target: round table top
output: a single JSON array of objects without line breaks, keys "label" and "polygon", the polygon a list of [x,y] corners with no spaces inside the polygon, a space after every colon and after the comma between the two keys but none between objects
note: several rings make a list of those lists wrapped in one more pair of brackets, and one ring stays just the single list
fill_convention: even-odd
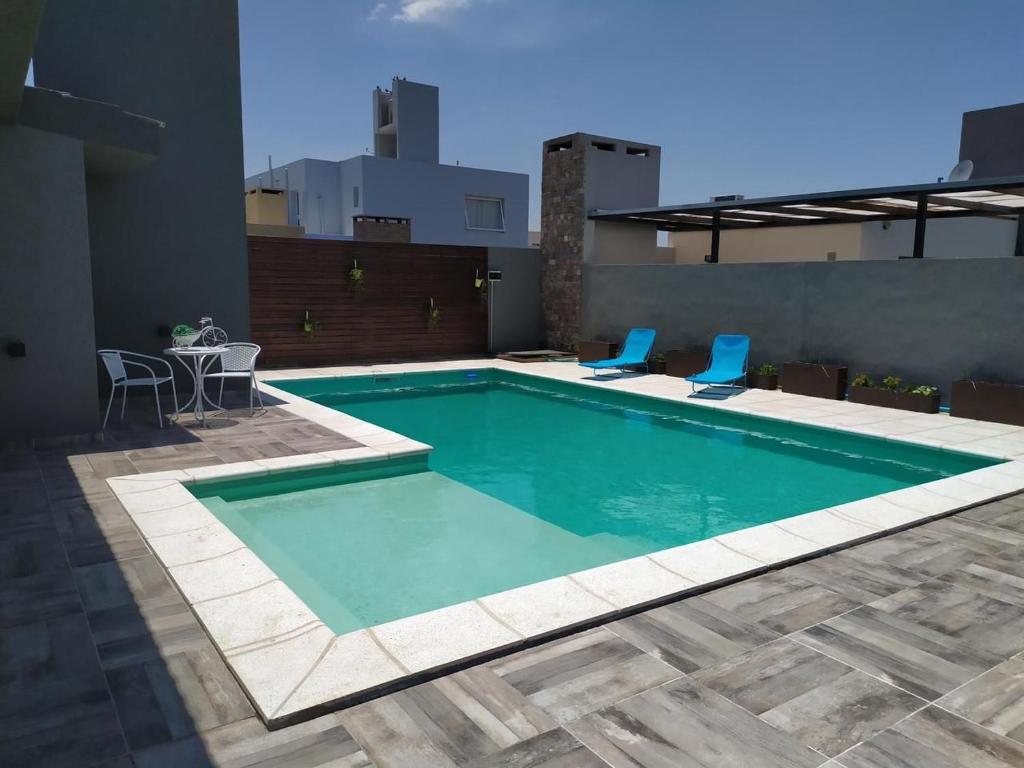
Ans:
[{"label": "round table top", "polygon": [[213,354],[218,354],[225,351],[226,347],[220,346],[207,347],[205,346],[191,346],[189,347],[174,347],[163,350],[165,354],[183,356],[201,356]]}]

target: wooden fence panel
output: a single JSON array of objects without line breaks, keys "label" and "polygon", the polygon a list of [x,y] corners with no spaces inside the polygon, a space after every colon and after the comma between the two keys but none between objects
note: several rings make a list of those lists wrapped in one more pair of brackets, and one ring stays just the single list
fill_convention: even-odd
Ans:
[{"label": "wooden fence panel", "polygon": [[[248,240],[251,331],[253,340],[262,346],[261,363],[269,367],[323,365],[479,355],[487,352],[487,303],[473,283],[476,276],[486,278],[487,248],[451,246],[250,236]],[[306,309],[320,326],[312,338],[303,332],[302,323]],[[364,275],[361,288],[354,285],[349,274],[356,260]],[[441,314],[435,328],[428,321],[428,308],[431,297]]]}]

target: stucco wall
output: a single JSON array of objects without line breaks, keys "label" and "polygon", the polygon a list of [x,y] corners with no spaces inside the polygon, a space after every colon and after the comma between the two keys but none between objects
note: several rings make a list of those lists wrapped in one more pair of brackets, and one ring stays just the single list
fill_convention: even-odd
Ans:
[{"label": "stucco wall", "polygon": [[[0,187],[0,247],[3,269],[0,281],[0,444],[38,436],[82,434],[94,431],[98,425],[95,345],[82,142],[24,127],[2,126],[0,130],[0,164],[5,180]],[[15,340],[26,344],[27,357],[11,358],[6,353],[6,344]]]},{"label": "stucco wall", "polygon": [[[912,255],[915,222],[908,220],[888,222],[888,228],[880,221],[862,223],[722,231],[720,243],[720,263],[736,263],[826,261],[829,252],[835,252],[837,261],[908,258]],[[926,228],[925,257],[946,259],[1007,257],[1014,255],[1017,221],[982,217],[931,219]],[[676,262],[683,264],[703,263],[705,254],[710,253],[710,232],[679,232],[670,234],[669,241],[676,251]]]},{"label": "stucco wall", "polygon": [[542,348],[544,344],[544,332],[541,302],[541,252],[535,248],[489,248],[488,253],[488,270],[502,270],[502,280],[490,286],[491,292],[489,298],[491,353],[498,353]]},{"label": "stucco wall", "polygon": [[97,344],[156,353],[169,342],[158,335],[158,328],[211,315],[236,341],[249,337],[248,272],[245,239],[237,6],[234,2],[127,0],[51,0],[47,6],[34,57],[35,84],[119,105],[124,109],[165,121],[159,159],[142,171],[121,177],[89,177],[89,220]]},{"label": "stucco wall", "polygon": [[801,359],[845,362],[853,372],[863,371],[876,375],[893,372],[907,381],[939,386],[945,399],[951,381],[967,375],[1024,382],[1024,336],[1017,330],[1024,311],[1024,258],[937,260],[923,260],[694,265],[588,266],[584,270],[583,334],[590,339],[620,339],[631,326],[649,326],[658,329],[657,350],[709,345],[718,333],[745,333],[752,337],[751,364]]}]

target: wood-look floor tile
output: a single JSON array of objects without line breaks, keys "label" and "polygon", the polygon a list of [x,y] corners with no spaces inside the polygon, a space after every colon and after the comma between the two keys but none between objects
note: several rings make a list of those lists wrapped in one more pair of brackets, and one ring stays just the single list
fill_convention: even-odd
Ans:
[{"label": "wood-look floor tile", "polygon": [[798,630],[853,609],[861,604],[823,586],[797,577],[782,569],[739,582],[703,595],[703,599],[744,618],[759,623],[772,630],[784,634]]},{"label": "wood-look floor tile", "polygon": [[1010,548],[1024,546],[1024,534],[1011,529],[978,522],[953,516],[927,523],[920,527],[921,534],[953,543],[961,547],[967,547],[982,555],[998,554]]},{"label": "wood-look floor tile", "polygon": [[832,554],[810,560],[787,568],[785,572],[793,576],[822,585],[857,602],[868,603],[919,583],[927,578],[882,561],[869,563],[852,556],[847,552],[837,552]]},{"label": "wood-look floor tile", "polygon": [[948,635],[870,606],[865,607],[794,634],[795,639],[843,662],[927,700],[935,699],[999,663],[1001,658]]},{"label": "wood-look floor tile", "polygon": [[973,646],[1001,658],[1006,658],[1024,649],[1024,607],[1001,600],[945,580],[932,580],[872,603],[872,607],[952,638],[969,643]]},{"label": "wood-look floor tile", "polygon": [[61,570],[54,570],[33,576],[0,580],[0,627],[7,627],[38,622],[72,613],[79,613],[82,609],[80,598],[70,571],[66,567]]},{"label": "wood-look floor tile", "polygon": [[937,704],[993,731],[1024,743],[1024,655],[1006,661],[940,699]]},{"label": "wood-look floor tile", "polygon": [[61,538],[55,527],[50,527],[6,534],[0,538],[0,583],[5,579],[37,575],[66,568],[66,560]]},{"label": "wood-look floor tile", "polygon": [[575,737],[560,728],[537,736],[492,755],[465,764],[464,768],[607,768],[607,764],[579,742]]},{"label": "wood-look floor tile", "polygon": [[980,556],[976,550],[949,540],[943,540],[925,535],[917,528],[883,537],[847,550],[849,556],[861,560],[869,565],[879,562],[894,566],[926,578],[932,578],[970,564]]},{"label": "wood-look floor tile", "polygon": [[138,751],[134,753],[137,768],[175,768],[216,766],[220,768],[347,768],[373,768],[372,762],[333,714],[275,731],[268,731],[258,719],[253,717],[203,732],[199,735]]},{"label": "wood-look floor tile", "polygon": [[981,727],[933,706],[916,714],[838,757],[837,761],[846,768],[1018,768],[1024,764],[1024,745]]},{"label": "wood-look floor tile", "polygon": [[142,749],[253,716],[253,709],[216,651],[207,643],[204,647],[133,665],[117,667],[106,672],[110,687],[129,745],[134,749]]},{"label": "wood-look floor tile", "polygon": [[732,657],[748,649],[776,639],[777,633],[700,598],[691,598],[645,612],[608,625],[610,629],[634,645],[682,671],[688,673]]},{"label": "wood-look floor tile", "polygon": [[599,628],[514,654],[491,664],[491,669],[531,701],[560,722],[565,722],[680,676],[678,670],[646,653],[606,629]]},{"label": "wood-look floor tile", "polygon": [[1006,602],[1024,607],[1024,561],[1016,550],[998,555],[982,558],[960,570],[950,572],[941,576],[939,580]]},{"label": "wood-look floor tile", "polygon": [[1008,529],[1020,533],[1024,533],[1024,505],[1018,501],[1019,496],[1006,499],[972,508],[960,513],[958,517],[983,523],[992,526]]},{"label": "wood-look floor tile", "polygon": [[834,756],[891,725],[924,705],[924,701],[787,638],[783,638],[710,668],[696,672],[692,678],[755,714],[770,724],[793,735],[797,740],[827,755]]},{"label": "wood-look floor tile", "polygon": [[0,630],[0,741],[0,766],[52,766],[56,768],[86,766],[124,754],[127,748],[93,647],[85,617],[79,613]]},{"label": "wood-look floor tile", "polygon": [[567,730],[613,768],[720,768],[724,766],[757,766],[761,768],[818,768],[826,758],[711,690],[685,677],[667,684],[586,716],[566,726]]}]

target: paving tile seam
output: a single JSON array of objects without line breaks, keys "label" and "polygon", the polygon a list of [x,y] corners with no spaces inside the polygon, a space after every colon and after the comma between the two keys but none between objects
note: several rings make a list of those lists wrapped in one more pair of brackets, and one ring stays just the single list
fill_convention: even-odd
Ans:
[{"label": "paving tile seam", "polygon": [[[849,661],[844,660],[811,645],[796,637],[794,632],[794,636],[785,635],[795,642],[838,663],[849,667],[877,680],[887,686],[891,687],[920,700],[924,701],[929,705],[945,694],[942,694],[934,699],[928,699],[912,692],[908,690],[891,680],[888,680],[876,674],[864,669]],[[865,606],[857,606],[859,607],[840,615],[845,615]],[[804,629],[806,629],[826,623],[825,621],[820,623]],[[806,630],[798,630],[798,632],[802,632]]]},{"label": "paving tile seam", "polygon": [[526,639],[526,635],[524,635],[503,619],[495,612],[483,603],[481,599],[477,598],[472,601],[485,613],[491,618],[517,636],[522,639]]},{"label": "paving tile seam", "polygon": [[[195,560],[178,563],[171,567],[177,568],[186,567],[202,563],[206,563],[249,549],[245,544],[241,546],[226,552],[206,558],[202,558]],[[216,598],[207,598],[206,600],[194,602],[196,605]],[[182,531],[181,534],[195,531]],[[202,530],[200,529],[193,530]]]},{"label": "paving tile seam", "polygon": [[320,619],[315,618],[286,631],[246,643],[223,649],[224,655],[239,656],[252,651],[259,650],[302,636],[318,626],[325,626]]},{"label": "paving tile seam", "polygon": [[[845,755],[861,745],[868,742],[880,735],[896,728],[897,726],[929,708],[934,705],[930,702],[925,701],[922,706],[894,722],[885,728],[873,734],[870,738],[859,741],[838,754],[832,759],[838,761],[841,756]],[[914,697],[919,699],[921,697]]]},{"label": "paving tile seam", "polygon": [[317,658],[302,677],[282,700],[276,709],[270,714],[269,718],[271,719],[280,713],[288,702],[302,686],[312,675],[336,644],[338,638],[335,634],[326,644]]},{"label": "paving tile seam", "polygon": [[[292,631],[289,636],[276,642],[265,642],[257,641],[244,645],[239,646],[234,650],[230,652],[226,651],[222,652],[225,658],[230,659],[234,659],[279,644],[293,640],[313,632],[321,626],[325,626],[319,620],[308,625],[303,629],[297,629]],[[208,630],[205,629],[205,624],[203,624],[204,630],[209,634]],[[202,619],[197,618],[202,624]],[[280,635],[277,637],[284,637],[284,635]]]},{"label": "paving tile seam", "polygon": [[574,577],[575,573],[566,574],[565,577],[566,578],[585,592],[611,608],[614,610],[621,610],[608,600],[587,587],[575,578]]},{"label": "paving tile seam", "polygon": [[[193,606],[196,606],[208,603],[212,601],[224,598],[240,596],[281,580],[276,576],[273,578],[239,591],[223,594],[197,601],[185,600]],[[180,566],[174,566],[170,568],[164,565],[172,577],[175,577],[173,572]],[[174,580],[177,583],[176,577]]]},{"label": "paving tile seam", "polygon": [[388,658],[401,670],[407,675],[413,674],[411,670],[405,665],[390,651],[373,630],[373,627],[370,627],[365,630],[372,641],[382,652]]}]

